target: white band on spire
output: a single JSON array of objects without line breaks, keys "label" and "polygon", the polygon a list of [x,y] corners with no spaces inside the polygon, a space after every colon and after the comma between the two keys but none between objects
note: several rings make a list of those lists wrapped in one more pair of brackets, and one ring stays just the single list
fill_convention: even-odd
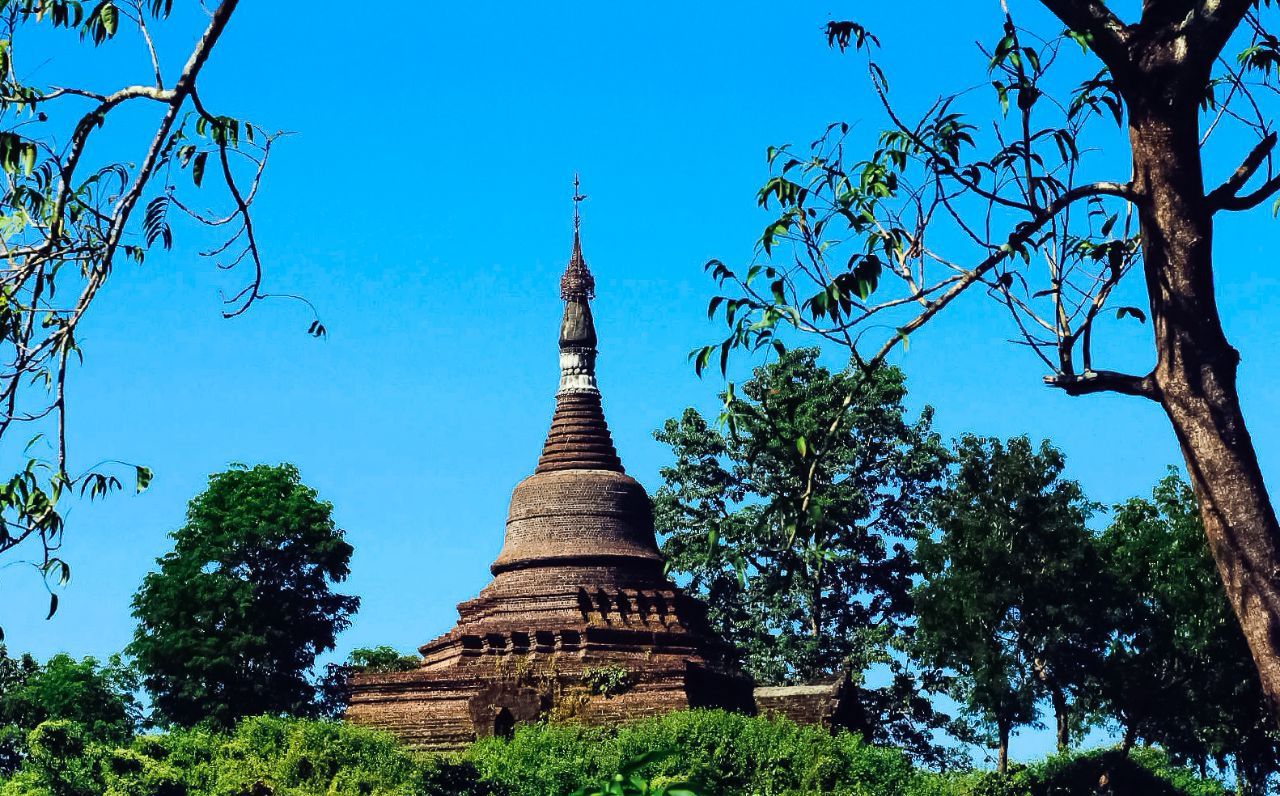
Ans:
[{"label": "white band on spire", "polygon": [[589,348],[574,348],[561,348],[559,355],[561,375],[557,394],[580,392],[599,393],[595,373],[596,350]]}]

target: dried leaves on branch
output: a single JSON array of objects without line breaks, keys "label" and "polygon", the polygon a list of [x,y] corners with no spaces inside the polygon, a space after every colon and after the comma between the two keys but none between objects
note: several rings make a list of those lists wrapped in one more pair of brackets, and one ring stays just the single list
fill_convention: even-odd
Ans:
[{"label": "dried leaves on branch", "polygon": [[[147,467],[112,462],[77,470],[69,456],[65,427],[68,365],[83,358],[76,330],[120,260],[142,264],[152,250],[172,246],[176,216],[226,232],[221,244],[205,253],[220,267],[240,274],[241,286],[225,299],[224,316],[239,315],[264,296],[262,263],[250,212],[276,133],[207,109],[198,94],[198,79],[237,6],[236,0],[223,0],[210,13],[184,64],[173,70],[158,59],[149,27],[168,21],[173,0],[0,0],[0,251],[5,261],[0,277],[0,443],[21,466],[0,484],[0,554],[21,555],[39,568],[47,583],[67,580],[71,569],[57,554],[65,531],[59,506],[71,496],[100,497],[121,488],[125,471],[141,492],[152,477]],[[68,57],[128,36],[154,81],[104,92],[75,86],[44,86],[29,81],[49,55],[27,41],[53,42]],[[213,182],[225,189],[230,209],[221,217],[195,212],[186,196]],[[151,131],[136,140],[125,138],[116,119],[125,108],[153,110]],[[103,151],[122,153],[120,160],[94,160]],[[57,596],[50,591],[50,616],[57,608]],[[311,333],[324,334],[317,320]]]}]

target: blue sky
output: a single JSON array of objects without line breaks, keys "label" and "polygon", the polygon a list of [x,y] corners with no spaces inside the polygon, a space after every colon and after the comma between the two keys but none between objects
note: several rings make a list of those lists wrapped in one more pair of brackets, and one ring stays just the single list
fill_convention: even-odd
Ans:
[{"label": "blue sky", "polygon": [[[330,333],[324,342],[305,336],[309,315],[297,303],[268,300],[232,322],[219,318],[218,291],[238,284],[195,255],[211,239],[192,226],[177,226],[174,251],[153,254],[143,267],[122,263],[80,333],[87,362],[72,375],[71,453],[82,467],[105,457],[145,463],[157,474],[149,492],[71,506],[65,554],[75,569],[57,617],[46,623],[40,584],[22,565],[0,569],[6,605],[1,619],[12,649],[105,656],[126,644],[133,630],[128,601],[208,475],[233,462],[293,462],[334,509],[356,550],[346,591],[360,595],[363,606],[338,651],[387,642],[407,651],[449,628],[457,604],[484,585],[501,540],[509,491],[533,467],[551,413],[556,380],[557,278],[569,252],[571,175],[583,175],[583,246],[598,283],[599,372],[609,421],[626,467],[652,491],[667,457],[650,432],[689,404],[714,412],[720,378],[696,379],[684,356],[720,332],[704,316],[712,286],[701,267],[709,257],[746,262],[766,218],[754,207],[767,145],[810,141],[831,121],[879,125],[858,60],[827,50],[821,28],[830,17],[858,14],[882,39],[897,94],[912,103],[987,79],[973,42],[997,37],[1001,7],[994,1],[905,15],[894,6],[741,3],[379,4],[377,13],[338,3],[243,3],[205,71],[203,96],[210,109],[296,133],[278,145],[255,212],[269,290],[303,294],[316,304]],[[977,298],[919,333],[898,361],[907,370],[913,405],[933,404],[941,432],[1047,436],[1068,453],[1069,471],[1095,499],[1109,503],[1145,492],[1179,456],[1166,421],[1156,405],[1115,395],[1071,399],[1041,386],[1042,369],[1030,355],[1005,341],[1012,329],[1000,309]],[[1275,224],[1265,210],[1218,225],[1219,291],[1229,335],[1242,352],[1241,392],[1268,478],[1280,468],[1280,378],[1272,367],[1277,322],[1270,298],[1278,284],[1269,243]],[[148,79],[138,42],[116,41],[95,58],[98,87]],[[72,38],[53,39],[36,75],[53,83],[86,73]],[[161,36],[170,63],[182,59],[201,22],[195,13],[181,12]],[[1115,354],[1138,369],[1149,363],[1149,333],[1143,327],[1122,337]],[[1225,159],[1209,163],[1214,175],[1234,167]],[[129,122],[109,144],[128,141]],[[1014,752],[1042,749],[1038,737]]]}]

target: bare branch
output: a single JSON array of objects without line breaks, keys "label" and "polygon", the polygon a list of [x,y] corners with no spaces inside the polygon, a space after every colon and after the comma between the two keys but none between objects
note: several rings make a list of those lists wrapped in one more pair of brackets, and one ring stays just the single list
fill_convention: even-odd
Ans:
[{"label": "bare branch", "polygon": [[1061,389],[1069,395],[1075,396],[1103,392],[1112,392],[1158,400],[1160,396],[1159,389],[1153,376],[1149,374],[1142,377],[1110,371],[1088,371],[1079,375],[1053,374],[1044,376],[1044,384]]},{"label": "bare branch", "polygon": [[1233,211],[1238,211],[1252,209],[1273,195],[1280,191],[1280,175],[1275,175],[1252,193],[1242,196],[1234,196],[1225,199],[1218,205],[1218,209]]},{"label": "bare branch", "polygon": [[147,153],[130,188],[117,205],[101,259],[91,273],[87,283],[68,322],[71,327],[79,320],[104,282],[130,213],[140,197],[162,151],[185,98],[193,93],[196,78],[238,4],[238,0],[224,0],[214,12],[209,24],[185,65],[173,89],[164,91],[150,87],[136,87],[132,90],[169,95],[169,108],[157,129]]},{"label": "bare branch", "polygon": [[883,361],[897,344],[926,323],[941,310],[972,285],[980,280],[993,268],[1010,257],[1013,250],[1029,242],[1035,234],[1060,213],[1075,202],[1094,196],[1112,195],[1136,202],[1138,198],[1130,183],[1098,182],[1072,188],[1058,197],[1030,220],[1022,223],[1009,237],[1006,246],[992,253],[963,276],[938,298],[928,303],[925,310],[898,329],[867,363],[869,367],[874,367]]},{"label": "bare branch", "polygon": [[1210,205],[1215,208],[1222,207],[1236,196],[1238,192],[1256,172],[1261,165],[1269,156],[1277,143],[1277,135],[1274,131],[1266,136],[1249,152],[1235,172],[1218,187],[1208,194],[1207,199]]}]

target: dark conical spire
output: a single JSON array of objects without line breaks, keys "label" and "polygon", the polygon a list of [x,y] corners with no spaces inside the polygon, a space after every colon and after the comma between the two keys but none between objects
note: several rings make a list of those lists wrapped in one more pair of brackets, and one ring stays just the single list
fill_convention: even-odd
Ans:
[{"label": "dark conical spire", "polygon": [[570,258],[560,282],[561,295],[565,303],[559,338],[561,375],[551,427],[535,472],[575,469],[595,469],[624,472],[604,418],[595,372],[597,338],[589,302],[594,296],[595,283],[582,254],[580,238],[578,204],[585,197],[578,192],[578,180],[575,174],[574,238]]}]

